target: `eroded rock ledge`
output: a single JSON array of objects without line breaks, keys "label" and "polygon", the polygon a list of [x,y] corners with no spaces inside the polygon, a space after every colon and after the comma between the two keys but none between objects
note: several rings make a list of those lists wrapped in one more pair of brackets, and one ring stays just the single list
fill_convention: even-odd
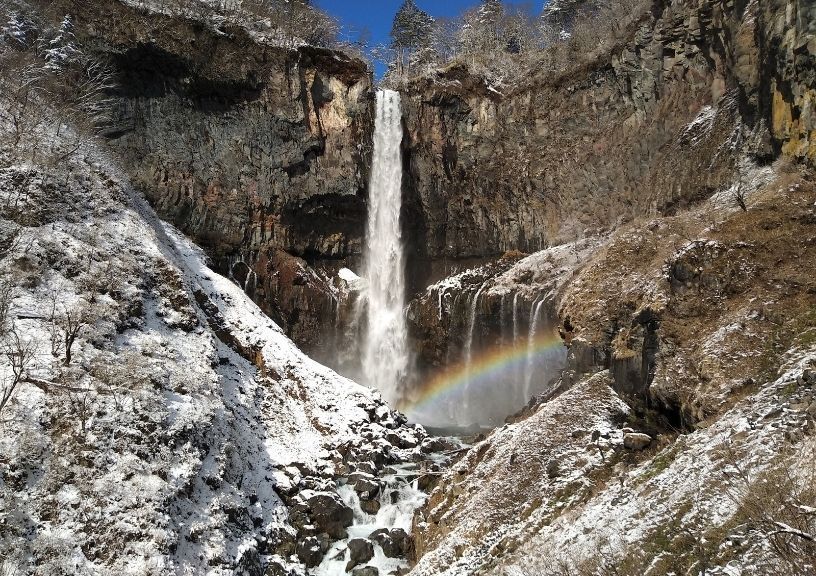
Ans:
[{"label": "eroded rock ledge", "polygon": [[367,64],[336,51],[308,46],[290,49],[264,43],[242,28],[224,25],[216,30],[198,21],[139,10],[114,0],[97,0],[93,10],[79,10],[70,2],[61,2],[57,9],[73,15],[80,40],[110,60],[117,74],[119,100],[115,122],[108,135],[135,184],[143,191],[157,211],[205,248],[218,271],[236,279],[301,347],[314,351],[325,328],[334,322],[332,291],[326,280],[340,267],[359,260],[364,232],[366,192],[373,123],[372,77]]}]

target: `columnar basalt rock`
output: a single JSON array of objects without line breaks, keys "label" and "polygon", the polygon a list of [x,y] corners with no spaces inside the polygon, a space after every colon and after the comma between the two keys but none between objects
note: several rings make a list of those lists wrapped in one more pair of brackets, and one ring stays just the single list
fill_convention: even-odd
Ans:
[{"label": "columnar basalt rock", "polygon": [[731,182],[739,155],[746,153],[765,163],[781,153],[813,162],[816,121],[814,7],[801,2],[778,0],[770,2],[697,1],[680,3],[660,0],[609,50],[574,55],[583,63],[559,74],[543,68],[516,84],[493,89],[458,65],[408,83],[404,103],[407,128],[405,195],[409,238],[415,250],[410,265],[418,287],[448,274],[453,265],[469,259],[494,257],[512,248],[528,252],[599,230],[610,229],[636,216],[672,212],[700,201]]},{"label": "columnar basalt rock", "polygon": [[307,46],[292,49],[271,45],[235,25],[215,29],[199,21],[140,10],[113,0],[98,0],[96,9],[76,12],[67,1],[59,10],[74,15],[78,37],[111,61],[118,83],[118,108],[109,137],[113,149],[123,158],[132,180],[161,214],[205,248],[219,271],[252,289],[253,298],[300,344],[311,351],[335,321],[331,290],[317,276],[333,276],[340,267],[357,264],[362,250],[373,115],[372,76],[367,64],[337,51]]}]

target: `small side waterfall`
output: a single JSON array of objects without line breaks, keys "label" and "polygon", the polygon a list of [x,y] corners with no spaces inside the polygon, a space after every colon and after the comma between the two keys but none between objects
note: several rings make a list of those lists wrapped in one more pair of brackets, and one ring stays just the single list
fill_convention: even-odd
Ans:
[{"label": "small side waterfall", "polygon": [[533,376],[535,360],[535,342],[538,326],[540,309],[545,300],[542,296],[541,298],[533,301],[530,314],[526,364],[523,394],[524,403],[529,400],[531,393],[531,387]]},{"label": "small side waterfall", "polygon": [[377,103],[372,170],[370,182],[368,219],[365,260],[365,276],[368,281],[367,332],[364,345],[362,364],[366,384],[379,390],[388,401],[397,403],[401,398],[401,385],[408,369],[407,329],[404,315],[405,299],[404,258],[400,224],[402,167],[401,158],[402,125],[399,93],[385,90],[377,93]]},{"label": "small side waterfall", "polygon": [[[473,355],[473,339],[476,320],[478,303],[480,295],[487,285],[487,283],[483,283],[476,291],[470,303],[469,309],[467,333],[464,348],[464,361],[467,372],[467,380],[464,393],[463,402],[463,409],[461,412],[462,416],[469,414],[471,397],[471,370]],[[460,420],[460,424],[465,425],[470,424],[470,422]]]}]

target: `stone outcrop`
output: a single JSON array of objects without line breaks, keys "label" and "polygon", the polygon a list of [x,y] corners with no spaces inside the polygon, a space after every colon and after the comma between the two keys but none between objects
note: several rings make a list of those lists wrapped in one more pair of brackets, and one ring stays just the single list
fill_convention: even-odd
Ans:
[{"label": "stone outcrop", "polygon": [[372,543],[365,539],[360,538],[356,538],[349,541],[348,546],[349,554],[350,558],[346,566],[346,572],[350,572],[357,566],[366,563],[374,557],[374,551]]},{"label": "stone outcrop", "polygon": [[575,64],[556,72],[543,64],[519,83],[494,89],[462,66],[453,66],[405,86],[405,214],[412,251],[409,270],[416,287],[449,274],[453,266],[497,256],[507,250],[531,251],[592,232],[616,227],[621,221],[656,212],[669,214],[699,201],[731,183],[738,158],[745,153],[764,163],[781,153],[813,162],[816,97],[814,82],[816,8],[807,3],[788,1],[748,2],[698,0],[683,3],[658,0],[618,41],[589,53],[574,53]]},{"label": "stone outcrop", "polygon": [[79,39],[110,61],[118,80],[118,111],[108,135],[112,147],[124,161],[130,177],[163,218],[171,222],[205,248],[218,271],[235,279],[300,344],[310,351],[335,320],[332,291],[323,278],[360,259],[366,215],[366,192],[373,123],[372,75],[366,63],[336,51],[307,46],[291,49],[265,43],[241,27],[224,24],[218,29],[196,20],[143,11],[114,0],[95,0],[93,10],[77,10],[69,1],[58,3],[57,12],[73,14]]}]

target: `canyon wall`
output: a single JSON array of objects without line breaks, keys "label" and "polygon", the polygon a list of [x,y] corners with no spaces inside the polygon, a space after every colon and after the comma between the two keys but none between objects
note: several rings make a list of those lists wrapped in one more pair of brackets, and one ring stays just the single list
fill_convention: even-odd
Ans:
[{"label": "canyon wall", "polygon": [[114,1],[99,0],[96,11],[79,11],[69,1],[59,8],[74,16],[78,35],[112,63],[118,87],[118,108],[109,139],[135,183],[163,218],[173,223],[206,249],[218,270],[238,282],[301,346],[319,355],[337,311],[336,270],[360,261],[366,217],[366,195],[373,123],[372,75],[366,63],[336,51],[307,46],[288,48],[273,45],[239,27],[214,28],[197,21],[138,10]]},{"label": "canyon wall", "polygon": [[[511,252],[533,252],[551,245],[597,236],[637,217],[676,213],[733,184],[742,160],[764,165],[782,154],[813,163],[816,120],[814,87],[814,7],[796,1],[660,0],[624,31],[613,46],[575,52],[573,64],[554,73],[543,55],[539,66],[514,85],[490,86],[457,64],[403,84],[404,141],[403,226],[407,247],[409,293],[417,294],[442,277]],[[344,265],[358,270],[364,233],[373,119],[373,82],[366,64],[338,52],[305,46],[290,49],[272,45],[238,27],[212,28],[194,20],[144,12],[111,0],[100,0],[98,11],[79,11],[70,0],[63,0],[57,10],[75,15],[78,35],[112,60],[121,88],[116,123],[109,136],[135,182],[161,214],[206,248],[216,267],[242,285],[300,346],[330,363],[352,313],[335,272]]]},{"label": "canyon wall", "polygon": [[[732,197],[735,190],[744,195],[758,188],[757,173],[782,155],[794,162],[813,165],[816,118],[813,96],[816,66],[815,7],[798,2],[693,1],[659,2],[632,27],[629,37],[607,53],[576,54],[576,66],[559,76],[544,71],[500,95],[458,67],[443,70],[434,78],[415,81],[407,87],[406,110],[407,125],[405,197],[415,219],[409,219],[410,271],[416,288],[479,262],[496,260],[503,254],[511,259],[556,244],[602,238],[628,220],[677,214],[699,205],[718,191]],[[444,307],[458,306],[466,317],[471,309],[477,318],[457,320],[475,326],[475,340],[488,347],[501,341],[512,315],[500,312],[515,300],[531,310],[531,303],[544,297],[560,307],[550,284],[536,273],[497,295],[492,278],[475,272],[433,286],[412,303],[410,320],[420,371],[434,370],[448,359],[462,359],[469,331],[455,328]],[[602,326],[596,344],[611,354],[611,339],[621,325]],[[631,310],[609,312],[628,316]],[[449,304],[439,298],[445,291]]]},{"label": "canyon wall", "polygon": [[[453,66],[407,84],[404,102],[407,128],[405,197],[408,208],[408,231],[413,252],[410,269],[416,288],[447,274],[459,263],[501,255],[505,250],[535,251],[552,244],[595,234],[638,216],[671,212],[702,200],[731,182],[738,157],[745,152],[757,162],[768,162],[781,152],[813,163],[814,130],[813,81],[816,46],[812,37],[816,8],[806,3],[782,0],[763,2],[693,0],[655,3],[613,46],[575,54],[573,63],[558,73],[544,66],[516,84],[493,87],[470,75],[463,66]],[[695,132],[712,128],[715,109],[729,112],[716,117],[718,134],[701,143]]]}]

